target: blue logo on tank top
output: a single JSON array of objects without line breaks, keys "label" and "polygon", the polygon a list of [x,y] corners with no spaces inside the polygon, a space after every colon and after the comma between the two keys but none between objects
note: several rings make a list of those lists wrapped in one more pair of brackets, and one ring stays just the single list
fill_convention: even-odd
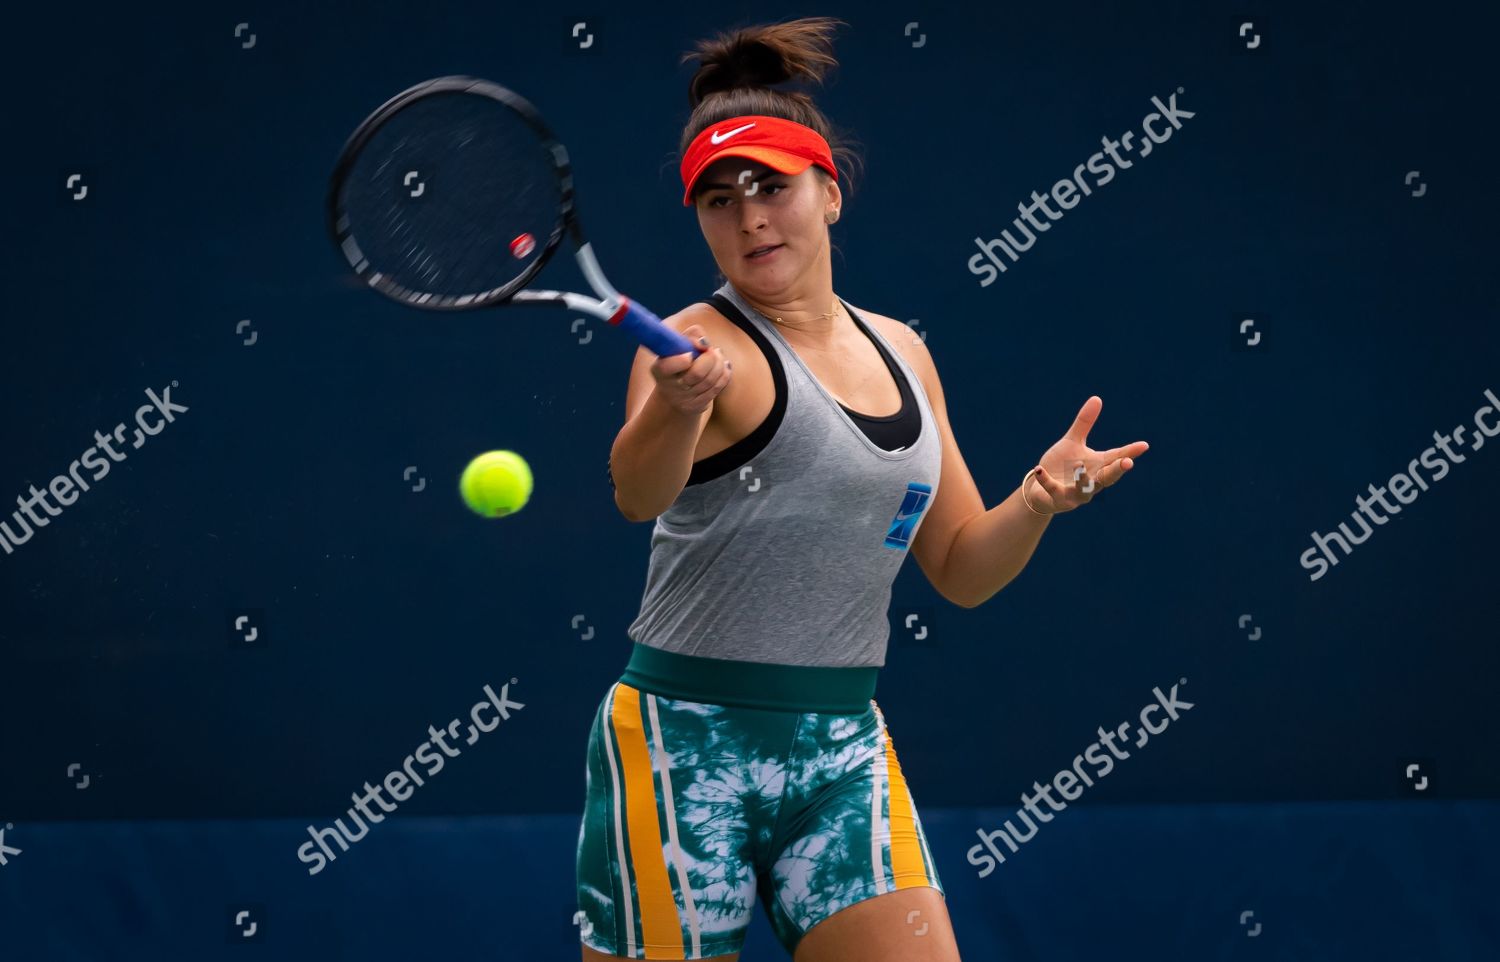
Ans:
[{"label": "blue logo on tank top", "polygon": [[908,486],[901,504],[884,539],[884,546],[896,549],[904,549],[909,547],[913,534],[922,515],[930,503],[933,489],[931,485],[912,481]]}]

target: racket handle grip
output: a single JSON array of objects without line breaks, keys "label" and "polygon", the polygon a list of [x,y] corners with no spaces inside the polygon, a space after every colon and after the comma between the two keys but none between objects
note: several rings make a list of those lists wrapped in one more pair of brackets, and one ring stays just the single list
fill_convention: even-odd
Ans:
[{"label": "racket handle grip", "polygon": [[647,349],[660,356],[667,356],[689,353],[696,359],[701,353],[686,337],[664,324],[654,313],[621,294],[622,305],[609,322],[636,337]]}]

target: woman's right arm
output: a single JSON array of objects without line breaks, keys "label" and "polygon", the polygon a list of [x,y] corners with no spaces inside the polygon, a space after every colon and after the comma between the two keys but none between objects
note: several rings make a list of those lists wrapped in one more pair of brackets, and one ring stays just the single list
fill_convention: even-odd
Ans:
[{"label": "woman's right arm", "polygon": [[627,420],[612,446],[609,469],[615,485],[615,503],[629,521],[649,521],[667,509],[683,491],[690,476],[697,444],[711,417],[714,399],[730,381],[730,370],[721,350],[708,342],[705,333],[697,324],[683,324],[683,314],[663,320],[665,325],[687,336],[702,352],[695,361],[687,353],[659,358],[644,347],[638,350],[631,373],[626,402]]}]

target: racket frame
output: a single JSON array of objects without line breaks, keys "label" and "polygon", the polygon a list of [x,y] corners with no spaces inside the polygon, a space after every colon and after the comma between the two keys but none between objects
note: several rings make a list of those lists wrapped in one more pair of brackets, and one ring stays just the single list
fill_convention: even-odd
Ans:
[{"label": "racket frame", "polygon": [[[438,312],[466,311],[507,304],[552,306],[589,315],[629,331],[659,355],[682,353],[701,354],[686,338],[665,325],[649,311],[611,286],[582,230],[575,203],[571,166],[566,148],[553,133],[531,102],[513,91],[489,80],[461,75],[451,75],[425,81],[396,94],[370,114],[348,138],[335,164],[325,205],[326,229],[349,266],[379,293],[408,306]],[[364,146],[392,116],[422,98],[445,94],[485,95],[508,107],[525,122],[540,139],[542,148],[552,159],[559,186],[559,215],[539,254],[516,277],[501,286],[485,291],[460,295],[441,295],[411,290],[373,268],[352,233],[348,216],[341,208],[339,196]],[[525,289],[559,248],[565,233],[573,239],[577,263],[597,298],[573,292]]]}]

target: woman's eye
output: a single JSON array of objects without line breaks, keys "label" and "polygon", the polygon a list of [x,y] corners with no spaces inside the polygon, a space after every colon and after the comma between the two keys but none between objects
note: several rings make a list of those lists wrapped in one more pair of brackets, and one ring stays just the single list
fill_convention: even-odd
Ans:
[{"label": "woman's eye", "polygon": [[[727,203],[730,198],[726,195],[720,195],[707,200],[706,205],[711,208],[719,208],[725,205],[720,201]],[[786,184],[772,184],[757,188],[757,193],[761,193],[768,194],[774,191],[780,191],[786,189]]]}]

